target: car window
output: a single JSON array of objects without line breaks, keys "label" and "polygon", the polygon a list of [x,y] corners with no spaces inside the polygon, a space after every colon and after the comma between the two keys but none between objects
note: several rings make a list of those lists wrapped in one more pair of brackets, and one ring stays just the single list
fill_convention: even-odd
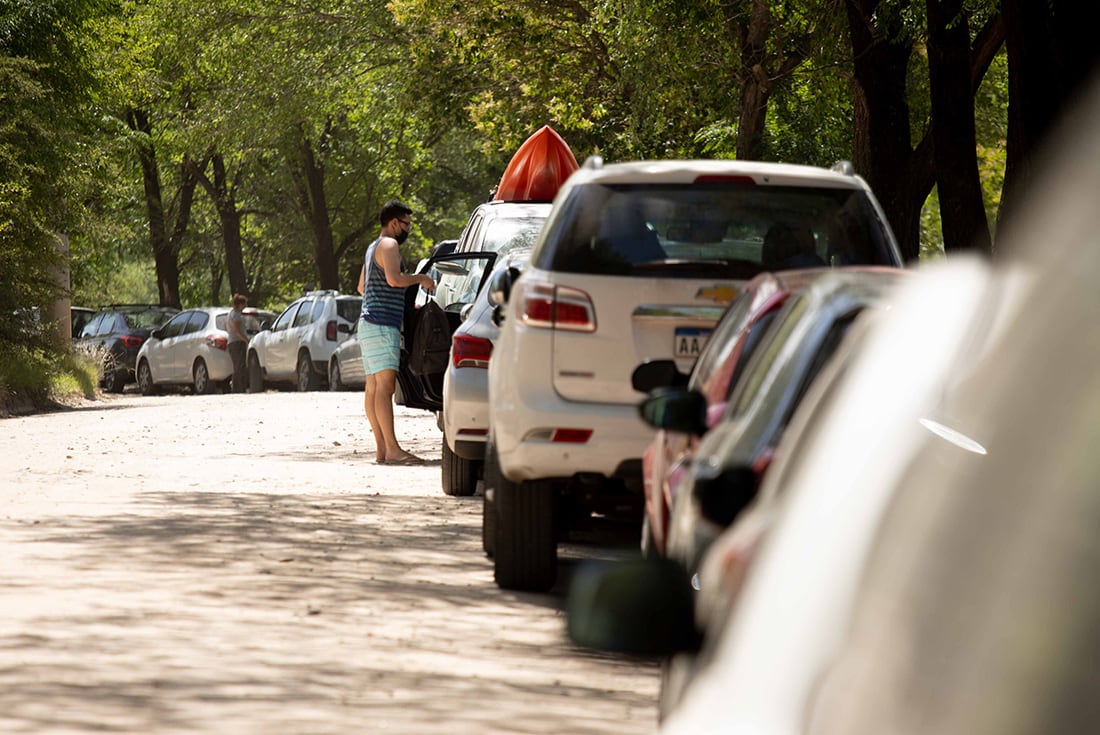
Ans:
[{"label": "car window", "polygon": [[[223,331],[227,331],[227,322],[228,314],[224,313],[215,314],[214,328]],[[247,324],[247,317],[245,317],[246,322]]]},{"label": "car window", "polygon": [[288,328],[292,323],[299,308],[300,302],[295,302],[288,307],[276,320],[271,331],[280,331]]},{"label": "car window", "polygon": [[766,337],[758,347],[745,372],[742,379],[735,383],[735,393],[729,409],[728,416],[733,417],[743,415],[769,381],[767,379],[789,336],[794,330],[809,305],[809,301],[800,295],[794,295],[779,313],[779,317],[773,323],[773,328],[767,330]]},{"label": "car window", "polygon": [[[97,328],[96,336],[103,336],[124,330],[125,321],[115,312],[106,312]],[[120,327],[119,322],[121,321],[123,326]]]},{"label": "car window", "polygon": [[264,321],[270,322],[273,315],[265,312],[256,312],[252,313],[246,313],[243,315],[244,319],[244,327],[246,334],[251,336],[261,331]]},{"label": "car window", "polygon": [[101,313],[93,317],[93,318],[84,328],[81,333],[81,337],[84,338],[95,336],[100,325],[105,315]]},{"label": "car window", "polygon": [[503,254],[518,248],[528,248],[533,245],[545,219],[540,216],[530,218],[495,218],[489,221],[484,229],[485,233],[480,248],[486,250]]},{"label": "car window", "polygon": [[185,327],[192,313],[184,311],[177,315],[167,322],[161,329],[161,338],[164,339],[175,337],[183,333]]},{"label": "car window", "polygon": [[123,317],[126,328],[133,329],[153,329],[158,327],[169,319],[175,312],[167,309],[159,308],[151,308],[125,312]]},{"label": "car window", "polygon": [[355,322],[361,313],[362,301],[360,297],[342,297],[337,300],[337,313],[343,319],[350,322]]},{"label": "car window", "polygon": [[82,333],[84,329],[88,324],[93,314],[85,311],[71,310],[71,332],[73,336],[79,337]]},{"label": "car window", "polygon": [[313,300],[306,300],[301,302],[298,310],[294,318],[292,326],[295,327],[303,326],[312,322],[312,310]]},{"label": "car window", "polygon": [[576,187],[561,206],[536,258],[538,267],[552,270],[610,275],[643,275],[748,278],[763,270],[816,265],[882,264],[898,265],[872,203],[862,189],[797,186],[763,186],[735,181],[698,184],[592,184]]},{"label": "car window", "polygon": [[479,211],[475,211],[471,219],[461,237],[460,243],[456,248],[455,252],[467,252],[476,249],[480,240],[481,229],[484,222],[484,217]]},{"label": "car window", "polygon": [[323,317],[327,301],[324,299],[317,299],[314,303],[311,315],[309,321],[312,323]]},{"label": "car window", "polygon": [[198,332],[204,329],[209,320],[209,316],[206,312],[200,311],[196,311],[191,314],[183,333],[188,334]]}]

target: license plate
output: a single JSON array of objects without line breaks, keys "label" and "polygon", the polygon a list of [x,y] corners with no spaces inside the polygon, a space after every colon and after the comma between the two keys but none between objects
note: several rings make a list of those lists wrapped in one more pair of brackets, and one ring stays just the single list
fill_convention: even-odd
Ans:
[{"label": "license plate", "polygon": [[704,328],[679,327],[674,330],[674,346],[673,353],[675,358],[697,358],[705,346],[712,330]]}]

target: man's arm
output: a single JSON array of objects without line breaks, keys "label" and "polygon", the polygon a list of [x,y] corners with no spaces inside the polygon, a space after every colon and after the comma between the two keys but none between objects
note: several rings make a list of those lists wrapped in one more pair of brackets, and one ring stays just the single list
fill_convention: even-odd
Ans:
[{"label": "man's arm", "polygon": [[429,292],[435,289],[435,281],[428,274],[407,274],[401,272],[401,259],[397,241],[392,238],[382,238],[376,248],[376,264],[380,258],[386,279],[389,285],[395,287],[405,287],[419,285],[423,287]]}]

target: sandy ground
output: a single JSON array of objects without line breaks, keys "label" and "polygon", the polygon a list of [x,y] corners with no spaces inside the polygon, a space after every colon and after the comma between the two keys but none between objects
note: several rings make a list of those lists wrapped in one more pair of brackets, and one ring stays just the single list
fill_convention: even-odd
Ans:
[{"label": "sandy ground", "polygon": [[[439,439],[432,415],[398,409],[397,423],[405,448],[434,461],[421,467],[377,466],[358,393],[268,393],[258,395],[107,397],[59,412],[0,420],[0,733],[58,733],[409,734],[560,733],[606,735],[654,732],[656,725],[657,666],[588,652],[570,645],[564,636],[563,597],[498,591],[480,545],[481,498],[450,498],[440,492]],[[597,547],[592,555],[621,553]]]}]

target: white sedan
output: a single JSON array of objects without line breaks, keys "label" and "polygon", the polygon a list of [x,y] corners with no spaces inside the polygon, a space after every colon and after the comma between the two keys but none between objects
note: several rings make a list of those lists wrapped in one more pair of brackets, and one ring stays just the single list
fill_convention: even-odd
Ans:
[{"label": "white sedan", "polygon": [[[494,305],[489,301],[487,288],[482,288],[452,338],[451,359],[444,374],[442,424],[444,435],[442,445],[442,488],[447,495],[472,496],[482,475],[489,423],[488,366],[499,328],[493,321]],[[512,250],[496,262],[493,272],[509,268],[519,271],[528,261],[530,249]]]},{"label": "white sedan", "polygon": [[[136,360],[136,372],[138,387],[143,395],[152,395],[161,386],[191,386],[196,394],[205,394],[228,389],[233,371],[232,361],[227,350],[228,338],[226,326],[229,307],[202,307],[181,312],[157,329],[153,330],[139,351]],[[249,336],[259,332],[263,323],[274,318],[274,313],[246,307],[244,314],[245,328]]]}]

